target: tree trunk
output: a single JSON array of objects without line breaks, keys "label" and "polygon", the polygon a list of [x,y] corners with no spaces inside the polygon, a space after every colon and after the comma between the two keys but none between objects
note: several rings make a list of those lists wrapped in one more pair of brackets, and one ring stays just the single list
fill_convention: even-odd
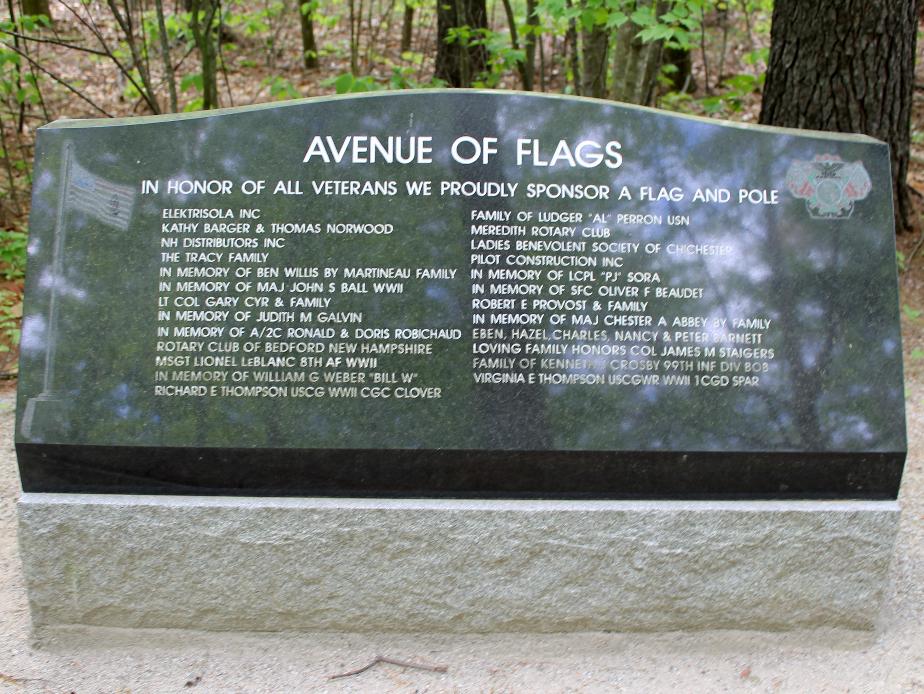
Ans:
[{"label": "tree trunk", "polygon": [[[569,20],[565,40],[565,54],[570,57],[570,67],[574,90],[575,95],[581,95],[580,63],[578,49],[578,36],[576,19],[572,16]],[[567,9],[572,10],[572,0],[565,0]]]},{"label": "tree trunk", "polygon": [[662,56],[662,63],[665,65],[669,64],[675,66],[676,70],[666,75],[670,81],[670,87],[672,91],[676,91],[684,93],[693,93],[696,89],[696,82],[692,73],[692,56],[689,50],[678,48],[673,48],[666,46],[663,51]]},{"label": "tree trunk", "polygon": [[359,76],[359,44],[362,20],[363,4],[363,0],[359,0],[358,9],[356,4],[356,0],[349,0],[349,21],[350,33],[349,37],[350,53],[350,71],[353,76]]},{"label": "tree trunk", "polygon": [[[503,0],[503,4],[508,23],[509,30],[512,49],[519,52],[519,46],[518,35],[515,16],[513,10],[510,0]],[[520,74],[522,90],[528,91],[532,91],[531,76],[527,71],[525,60],[517,60],[517,70]]]},{"label": "tree trunk", "polygon": [[891,148],[893,187],[897,230],[911,229],[912,207],[905,180],[908,168],[917,25],[915,3],[908,0],[817,0],[811,3],[798,0],[776,0],[772,18],[771,49],[760,117],[760,123],[790,127],[866,134],[888,142]]},{"label": "tree trunk", "polygon": [[[136,26],[131,6],[123,3],[124,14],[114,0],[108,0],[107,4],[113,17],[122,31],[132,59],[129,69],[133,68],[137,71],[141,84],[133,83],[153,113],[157,114],[162,113],[148,68],[146,47],[139,46],[139,39],[143,41],[143,36],[139,37],[135,31]],[[126,77],[130,77],[127,70]]]},{"label": "tree trunk", "polygon": [[22,0],[21,5],[21,11],[23,15],[44,15],[51,19],[51,14],[49,4],[49,0]]},{"label": "tree trunk", "polygon": [[525,54],[525,70],[524,89],[531,91],[534,89],[535,77],[535,64],[536,44],[538,35],[539,19],[537,12],[537,0],[527,0],[526,5],[526,24],[527,32],[523,39]]},{"label": "tree trunk", "polygon": [[412,43],[414,15],[414,6],[405,0],[403,19],[401,44],[400,49],[402,53],[410,51]]},{"label": "tree trunk", "polygon": [[582,55],[583,59],[581,95],[602,98],[606,96],[607,64],[609,32],[603,26],[595,25],[589,30],[585,29],[582,33]]},{"label": "tree trunk", "polygon": [[[19,100],[17,122],[17,132],[22,133],[24,129],[26,105],[26,100]],[[7,0],[7,5],[9,13],[9,18],[13,26],[18,27],[15,7],[12,0]],[[14,64],[13,68],[13,72],[15,76],[15,86],[18,92],[22,87],[22,76],[19,64]],[[19,37],[15,35],[12,37],[14,49],[17,53],[21,50]],[[7,144],[4,136],[2,144],[2,148],[3,152],[7,152]],[[4,156],[4,163],[9,165],[9,156]],[[15,196],[15,188],[10,186],[10,194]],[[15,205],[19,208],[18,199]]]},{"label": "tree trunk", "polygon": [[217,52],[215,30],[215,21],[220,0],[192,0],[191,20],[190,25],[200,58],[201,67],[203,110],[218,108],[217,71]]},{"label": "tree trunk", "polygon": [[[534,86],[535,60],[535,29],[538,19],[534,14],[536,8],[534,0],[527,0],[526,34],[523,38],[524,54],[524,59],[517,62],[517,67],[520,74],[521,84],[524,91],[533,91]],[[516,20],[510,0],[503,0],[504,7],[508,22],[512,48],[517,52],[520,48]]]},{"label": "tree trunk", "polygon": [[317,47],[314,34],[312,2],[300,3],[300,21],[303,56],[303,64],[305,69],[314,69],[318,67]]},{"label": "tree trunk", "polygon": [[[487,52],[484,44],[471,45],[473,40],[482,36],[475,33],[487,28],[487,14],[485,0],[437,0],[437,54],[435,64],[435,76],[445,81],[452,87],[468,87],[487,67]],[[450,28],[467,27],[472,34],[467,42],[456,37],[451,43],[446,40],[449,36]]]},{"label": "tree trunk", "polygon": [[170,109],[174,113],[178,111],[178,97],[177,93],[175,75],[170,51],[169,42],[166,26],[162,0],[155,0],[155,8],[158,24],[158,31],[160,38],[161,55],[164,69],[164,78],[168,86]]},{"label": "tree trunk", "polygon": [[[616,35],[617,44],[613,61],[613,75],[611,95],[614,100],[643,105],[652,105],[656,93],[657,79],[662,63],[664,49],[663,41],[652,41],[645,44],[637,35],[643,28],[629,20],[621,26]],[[655,9],[657,16],[666,13],[669,3],[659,0]],[[650,4],[639,0],[638,6]]]}]

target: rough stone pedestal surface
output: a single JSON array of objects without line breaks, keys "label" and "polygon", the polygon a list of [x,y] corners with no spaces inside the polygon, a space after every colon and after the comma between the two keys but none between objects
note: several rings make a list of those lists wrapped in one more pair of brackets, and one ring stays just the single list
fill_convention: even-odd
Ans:
[{"label": "rough stone pedestal surface", "polygon": [[70,624],[238,630],[446,631],[460,632],[727,629],[784,629],[823,626],[871,628],[876,621],[900,514],[896,502],[843,501],[727,502],[528,501],[308,499],[26,494],[19,501],[19,539],[35,626]]}]

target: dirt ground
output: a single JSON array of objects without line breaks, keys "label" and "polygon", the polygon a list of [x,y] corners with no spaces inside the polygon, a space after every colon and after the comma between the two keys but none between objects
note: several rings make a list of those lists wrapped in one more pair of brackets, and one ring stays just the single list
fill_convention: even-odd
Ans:
[{"label": "dirt ground", "polygon": [[[37,637],[32,633],[17,546],[15,501],[20,492],[12,444],[13,392],[0,392],[0,667],[0,692],[280,692],[796,692],[924,692],[924,407],[922,383],[911,368],[907,391],[910,450],[901,494],[902,522],[879,628],[873,633],[827,630],[789,633],[721,632],[650,634],[585,633],[553,635],[517,634],[486,635],[402,634],[245,634],[73,629]],[[378,655],[446,668],[444,673],[380,664],[360,674],[331,681],[328,676],[360,668]],[[907,325],[907,343],[918,343],[920,328],[918,319]]]}]

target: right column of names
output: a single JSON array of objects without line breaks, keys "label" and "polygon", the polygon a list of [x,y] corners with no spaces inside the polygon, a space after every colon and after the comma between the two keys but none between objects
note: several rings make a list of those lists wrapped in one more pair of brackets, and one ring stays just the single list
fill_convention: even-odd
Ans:
[{"label": "right column of names", "polygon": [[[769,317],[728,315],[706,284],[707,274],[696,273],[701,282],[691,286],[670,269],[691,261],[707,262],[732,253],[731,247],[720,243],[646,242],[632,239],[640,225],[665,224],[662,215],[545,212],[524,223],[511,223],[511,212],[486,209],[471,213],[472,370],[475,382],[500,384],[672,386],[754,388],[776,357],[766,338],[774,323]],[[689,216],[667,217],[669,225],[689,225]]]}]

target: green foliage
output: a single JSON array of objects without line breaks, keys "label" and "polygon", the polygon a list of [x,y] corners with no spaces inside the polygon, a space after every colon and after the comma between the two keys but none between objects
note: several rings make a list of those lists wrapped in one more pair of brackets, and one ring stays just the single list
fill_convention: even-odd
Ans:
[{"label": "green foliage", "polygon": [[401,57],[410,65],[392,65],[392,74],[389,81],[388,89],[395,90],[410,89],[439,88],[447,86],[445,81],[434,77],[424,81],[418,80],[419,68],[424,59],[423,53],[405,52]]},{"label": "green foliage", "polygon": [[9,353],[19,342],[21,335],[22,301],[19,293],[7,288],[1,288],[0,293],[0,353]]},{"label": "green foliage", "polygon": [[133,68],[129,71],[134,82],[127,80],[124,84],[122,97],[129,102],[141,98],[141,93],[135,86],[141,84],[141,79],[140,74],[137,68]]},{"label": "green foliage", "polygon": [[759,93],[763,86],[765,78],[765,72],[758,76],[747,73],[740,73],[728,79],[723,82],[724,91],[716,95],[701,99],[700,103],[706,113],[710,115],[728,113],[736,113],[741,111],[747,97],[755,93]]},{"label": "green foliage", "polygon": [[[164,22],[168,43],[172,45],[178,45],[188,50],[194,47],[193,35],[190,27],[191,17],[191,12],[167,12],[165,7]],[[153,52],[159,50],[160,41],[160,30],[155,11],[151,10],[145,13],[143,17],[144,31],[147,38],[147,44],[146,49]]]},{"label": "green foliage", "polygon": [[189,73],[182,78],[180,84],[180,90],[184,92],[191,91],[197,95],[184,106],[183,110],[187,112],[201,110],[203,106],[204,100],[202,95],[203,87],[203,78],[201,73]]},{"label": "green foliage", "polygon": [[774,5],[773,0],[739,0],[732,6],[738,8],[745,13],[751,18],[752,28],[758,34],[770,34],[770,20]]},{"label": "green foliage", "polygon": [[484,35],[490,30],[484,29],[476,29],[468,25],[462,25],[455,27],[450,27],[444,40],[448,44],[458,43],[464,47],[474,46],[484,42]]},{"label": "green foliage", "polygon": [[655,4],[640,4],[633,0],[588,0],[572,3],[570,8],[565,0],[547,0],[539,5],[543,13],[547,13],[554,21],[565,21],[576,20],[583,29],[590,30],[599,26],[613,31],[629,21],[639,27],[637,37],[644,43],[663,40],[668,47],[687,49],[693,46],[701,26],[701,17],[704,10],[714,4],[714,0],[673,0],[667,12],[658,15]]},{"label": "green foliage", "polygon": [[916,321],[921,315],[923,311],[914,308],[907,304],[902,304],[902,312],[907,319],[912,321]]},{"label": "green foliage", "polygon": [[743,57],[743,61],[747,64],[761,69],[767,64],[769,57],[769,47],[764,47],[746,53]]},{"label": "green foliage", "polygon": [[684,113],[696,113],[695,105],[697,102],[691,94],[684,92],[671,91],[663,95],[660,99],[659,103],[660,107],[666,110]]},{"label": "green foliage", "polygon": [[[21,57],[16,50],[16,40],[7,33],[0,36],[0,100],[5,112],[0,117],[7,121],[0,137],[0,155],[3,165],[0,170],[0,225],[11,228],[19,224],[27,208],[25,203],[32,180],[32,164],[28,129],[22,127],[30,116],[34,117],[40,105],[44,109],[41,78],[42,73]],[[0,272],[8,279],[20,279],[25,261],[25,236],[22,232],[3,230],[0,234]],[[0,30],[22,34],[32,34],[50,25],[47,16],[19,15],[15,21],[0,19]]]},{"label": "green foliage", "polygon": [[279,75],[268,77],[261,81],[261,86],[268,86],[271,97],[275,100],[295,99],[300,97],[301,95],[295,86],[287,79]]},{"label": "green foliage", "polygon": [[498,32],[485,28],[474,28],[467,25],[449,28],[445,40],[449,44],[457,43],[466,48],[484,46],[487,54],[487,69],[472,80],[473,87],[492,88],[497,87],[504,75],[516,68],[517,64],[525,59],[525,49],[515,49],[511,46],[510,37],[504,32]]},{"label": "green foliage", "polygon": [[473,86],[492,88],[497,87],[504,75],[516,68],[517,64],[525,59],[525,49],[512,49],[509,38],[506,34],[487,30],[481,30],[482,38],[476,42],[484,45],[488,53],[487,69],[473,81]]},{"label": "green foliage", "polygon": [[[25,232],[14,229],[2,229],[0,233],[0,276],[7,281],[20,281],[24,276],[28,236]],[[9,353],[19,342],[22,311],[21,295],[9,287],[0,288],[0,353]]]},{"label": "green foliage", "polygon": [[28,236],[26,232],[14,229],[0,230],[0,275],[6,281],[20,280],[24,277]]},{"label": "green foliage", "polygon": [[[189,27],[190,17],[189,12],[183,13],[165,13],[164,20],[168,41],[172,43],[177,43],[184,39],[188,42],[192,40]],[[145,17],[146,25],[146,30],[149,36],[154,40],[159,41],[159,28],[155,14],[150,13]]]},{"label": "green foliage", "polygon": [[380,90],[383,88],[370,76],[357,77],[350,73],[344,73],[338,76],[330,78],[321,83],[328,87],[333,86],[337,94],[361,93]]},{"label": "green foliage", "polygon": [[725,80],[722,85],[723,89],[719,93],[696,99],[688,93],[670,92],[661,97],[660,105],[667,110],[690,113],[697,113],[701,112],[707,115],[727,115],[740,112],[744,107],[748,98],[761,92],[765,79],[765,72],[758,75],[747,73],[739,73]]},{"label": "green foliage", "polygon": [[316,0],[312,16],[314,22],[316,26],[326,29],[336,28],[343,18],[346,10],[344,0]]},{"label": "green foliage", "polygon": [[700,29],[700,14],[707,0],[679,0],[674,2],[669,11],[661,15],[656,15],[653,6],[646,6],[636,9],[631,16],[631,20],[642,28],[637,36],[645,43],[653,41],[664,41],[667,46],[689,50],[693,44],[694,36]]},{"label": "green foliage", "polygon": [[[23,70],[24,62],[15,51],[0,44],[0,96],[11,99],[18,104],[28,104],[33,105],[38,104],[41,98],[37,78],[30,72]],[[0,26],[7,25],[12,26],[11,22],[2,22]]]},{"label": "green foliage", "polygon": [[413,64],[409,65],[392,65],[392,74],[387,85],[380,84],[371,76],[356,77],[350,73],[344,73],[321,82],[323,87],[334,87],[337,94],[345,94],[378,91],[388,89],[394,90],[409,89],[434,88],[444,87],[446,83],[442,80],[434,78],[424,81],[420,81],[416,78],[417,66],[413,63],[419,63],[423,58],[422,54],[406,53],[403,57]]},{"label": "green foliage", "polygon": [[275,28],[285,14],[286,6],[281,0],[274,0],[261,6],[255,4],[250,5],[238,6],[240,11],[228,13],[223,16],[225,22],[230,28],[239,30],[247,37],[260,39],[267,49],[272,50],[275,45],[276,33]]}]

